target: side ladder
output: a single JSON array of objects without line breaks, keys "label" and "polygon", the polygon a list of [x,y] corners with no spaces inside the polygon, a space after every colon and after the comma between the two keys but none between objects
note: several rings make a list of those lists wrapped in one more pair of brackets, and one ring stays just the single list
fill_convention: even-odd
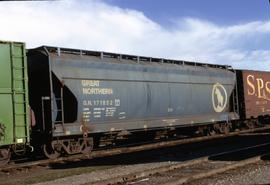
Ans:
[{"label": "side ladder", "polygon": [[13,133],[14,143],[19,144],[29,142],[29,125],[28,120],[29,122],[28,95],[28,88],[27,83],[28,85],[27,73],[26,52],[24,47],[25,46],[21,44],[11,43],[10,49],[11,59],[12,82],[12,90],[13,112],[13,120],[14,124]]},{"label": "side ladder", "polygon": [[[56,111],[57,111],[57,117],[55,121],[54,120],[53,124],[61,124],[63,129],[63,133],[64,132],[66,131],[64,123],[64,107],[63,92],[63,87],[61,87],[60,92],[60,97],[56,97],[54,98],[56,103],[56,107],[53,107],[53,110]],[[60,115],[58,118],[58,113],[60,113]],[[58,105],[60,105],[59,107],[58,109]]]}]

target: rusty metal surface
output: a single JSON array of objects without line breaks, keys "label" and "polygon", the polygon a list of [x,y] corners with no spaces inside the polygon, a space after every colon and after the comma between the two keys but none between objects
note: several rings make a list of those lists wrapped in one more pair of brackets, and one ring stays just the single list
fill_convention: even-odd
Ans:
[{"label": "rusty metal surface", "polygon": [[242,71],[242,75],[241,75],[243,82],[243,90],[242,95],[244,95],[243,100],[244,98],[244,106],[242,106],[242,110],[244,111],[245,117],[245,118],[249,119],[252,118],[256,118],[260,116],[270,115],[270,72],[254,71],[244,70],[246,71]]}]

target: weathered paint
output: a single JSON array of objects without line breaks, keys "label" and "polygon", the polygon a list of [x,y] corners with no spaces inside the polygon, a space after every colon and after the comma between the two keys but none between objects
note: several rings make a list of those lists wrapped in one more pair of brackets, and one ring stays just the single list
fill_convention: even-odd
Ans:
[{"label": "weathered paint", "polygon": [[242,77],[242,82],[238,82],[243,84],[243,97],[244,95],[242,110],[245,110],[244,114],[247,119],[253,118],[257,118],[259,116],[270,115],[270,74],[269,72],[257,71],[246,70],[239,72],[238,78],[241,79]]},{"label": "weathered paint", "polygon": [[[198,65],[195,63],[184,65],[164,62],[139,61],[140,57],[134,60],[135,56],[130,56],[131,59],[118,58],[119,54],[111,54],[116,58],[103,56],[101,52],[86,52],[83,54],[78,50],[69,50],[61,49],[62,52],[58,52],[57,48],[50,48],[44,47],[32,50],[33,56],[30,55],[30,59],[37,63],[39,62],[37,53],[44,52],[44,48],[48,51],[47,63],[49,63],[51,74],[56,77],[54,84],[63,84],[66,89],[64,93],[72,94],[64,100],[65,117],[72,113],[66,111],[71,106],[68,102],[73,101],[72,97],[76,99],[76,103],[73,103],[76,119],[71,122],[65,120],[65,129],[70,130],[69,134],[76,134],[80,133],[80,126],[82,122],[88,124],[92,132],[106,132],[113,128],[115,130],[144,129],[146,124],[148,129],[167,126],[181,126],[191,124],[197,124],[210,123],[214,121],[226,121],[232,119],[236,119],[237,115],[230,110],[231,106],[230,101],[236,81],[236,74],[224,66]],[[54,136],[63,135],[64,132],[62,124],[55,124]],[[60,96],[60,86],[53,85],[53,92],[52,99]],[[52,119],[60,118],[61,111],[53,111]],[[61,109],[59,103],[53,102],[53,110]]]},{"label": "weathered paint", "polygon": [[0,139],[0,145],[20,144],[24,143],[29,142],[29,118],[28,95],[27,72],[25,46],[23,43],[7,42],[0,42],[0,107],[1,105],[0,114],[1,132],[4,131],[4,135]]}]

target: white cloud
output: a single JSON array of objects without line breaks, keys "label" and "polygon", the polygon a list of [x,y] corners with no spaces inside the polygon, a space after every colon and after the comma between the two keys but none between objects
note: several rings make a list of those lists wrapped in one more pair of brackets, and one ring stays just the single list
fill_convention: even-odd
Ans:
[{"label": "white cloud", "polygon": [[147,17],[141,12],[127,9],[123,9],[103,3],[102,1],[92,0],[83,3],[75,1],[35,2],[0,2],[0,39],[8,40],[23,41],[27,43],[28,47],[36,47],[42,45],[50,45],[93,50],[98,50],[148,56],[198,61],[233,65],[235,67],[254,69],[270,70],[270,48],[264,40],[266,38],[270,39],[270,21],[258,21],[235,25],[223,26],[217,25],[211,22],[194,18],[181,18],[175,21],[173,28],[168,28],[157,23]]}]

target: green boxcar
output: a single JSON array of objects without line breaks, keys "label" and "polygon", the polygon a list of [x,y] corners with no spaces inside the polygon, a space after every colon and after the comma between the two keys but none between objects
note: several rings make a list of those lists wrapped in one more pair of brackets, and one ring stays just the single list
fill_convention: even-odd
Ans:
[{"label": "green boxcar", "polygon": [[30,140],[29,135],[29,123],[30,121],[29,116],[28,89],[27,66],[27,62],[25,44],[16,42],[6,42],[0,41],[0,148],[9,148],[12,146],[12,150],[21,150],[23,145],[27,144]]}]

